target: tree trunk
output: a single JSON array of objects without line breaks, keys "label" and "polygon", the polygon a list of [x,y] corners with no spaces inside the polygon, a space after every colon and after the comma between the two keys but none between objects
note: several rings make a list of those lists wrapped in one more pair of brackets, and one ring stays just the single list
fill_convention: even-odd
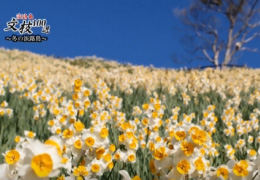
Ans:
[{"label": "tree trunk", "polygon": [[222,64],[222,67],[227,66],[231,60],[232,56],[231,58],[231,51],[233,40],[233,36],[232,38],[233,32],[233,26],[231,26],[229,30],[228,37],[228,42],[226,51],[224,60]]},{"label": "tree trunk", "polygon": [[219,56],[219,51],[217,51],[216,53],[215,51],[214,58],[214,64],[216,67],[216,69],[219,65],[219,60],[218,62]]}]

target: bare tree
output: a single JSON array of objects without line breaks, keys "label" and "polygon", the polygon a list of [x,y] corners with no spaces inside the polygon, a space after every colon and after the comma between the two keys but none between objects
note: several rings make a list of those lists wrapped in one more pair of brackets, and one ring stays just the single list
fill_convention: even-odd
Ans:
[{"label": "bare tree", "polygon": [[203,59],[208,61],[217,66],[221,65],[222,67],[229,65],[235,61],[235,55],[239,52],[244,51],[259,52],[257,48],[251,49],[253,48],[246,47],[246,44],[258,37],[260,37],[260,33],[259,29],[260,25],[260,13],[259,0],[194,0],[190,7],[185,9],[175,9],[174,11],[185,25],[191,27],[192,32],[190,34],[186,34],[184,39],[189,48],[189,52],[195,53],[195,59]]}]

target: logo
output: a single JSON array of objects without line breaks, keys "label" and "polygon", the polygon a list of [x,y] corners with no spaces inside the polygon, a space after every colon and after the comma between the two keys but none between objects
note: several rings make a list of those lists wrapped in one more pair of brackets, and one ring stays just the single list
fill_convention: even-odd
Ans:
[{"label": "logo", "polygon": [[15,16],[17,17],[12,17],[10,21],[6,23],[7,27],[3,30],[6,32],[11,31],[15,33],[19,33],[19,35],[15,34],[14,34],[11,36],[7,36],[6,35],[5,40],[9,41],[18,42],[38,42],[47,41],[48,39],[48,37],[37,34],[38,35],[33,34],[33,28],[40,28],[41,30],[41,34],[49,34],[50,32],[50,25],[47,25],[47,20],[45,19],[35,19],[32,13],[28,14],[30,15],[24,14],[20,14],[20,13]]}]

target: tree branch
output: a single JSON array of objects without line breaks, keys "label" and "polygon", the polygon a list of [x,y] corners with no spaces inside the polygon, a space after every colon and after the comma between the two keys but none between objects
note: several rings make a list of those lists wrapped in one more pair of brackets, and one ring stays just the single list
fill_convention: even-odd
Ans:
[{"label": "tree branch", "polygon": [[260,26],[260,21],[259,21],[254,24],[248,24],[248,27],[252,29],[253,29]]},{"label": "tree branch", "polygon": [[210,62],[214,63],[214,61],[209,55],[206,50],[207,49],[203,49],[202,51],[203,53]]},{"label": "tree branch", "polygon": [[[258,50],[244,47],[242,46],[260,36],[260,31],[257,32],[255,28],[260,27],[260,21],[257,17],[259,8],[258,6],[260,0],[221,0],[222,4],[210,4],[210,0],[197,0],[188,8],[182,11],[178,11],[178,15],[182,14],[182,22],[191,28],[191,33],[194,35],[190,37],[185,34],[186,42],[189,46],[189,48],[195,50],[189,53],[193,53],[198,56],[214,64],[222,64],[222,66],[229,65],[235,57],[234,55],[239,51],[245,51],[258,52]],[[230,23],[226,30],[228,36],[222,36],[222,33],[219,34],[221,27],[219,23],[222,18]],[[203,3],[199,2],[203,1]],[[219,60],[223,58],[223,60]]]},{"label": "tree branch", "polygon": [[248,51],[252,52],[259,53],[259,50],[256,48],[252,49],[250,48],[244,47],[239,50],[244,51]]},{"label": "tree branch", "polygon": [[260,33],[254,33],[252,36],[246,39],[242,42],[243,44],[247,43],[251,41],[259,36],[260,36]]},{"label": "tree branch", "polygon": [[244,24],[240,29],[233,37],[234,40],[238,38],[246,29],[248,27],[249,21],[253,14],[254,10],[256,6],[259,1],[260,0],[255,0],[255,1],[252,6],[247,16],[246,17],[246,22],[245,20]]}]

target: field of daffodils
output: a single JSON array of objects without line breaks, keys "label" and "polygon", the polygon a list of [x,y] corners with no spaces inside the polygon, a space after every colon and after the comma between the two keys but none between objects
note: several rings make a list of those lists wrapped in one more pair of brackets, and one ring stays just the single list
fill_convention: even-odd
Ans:
[{"label": "field of daffodils", "polygon": [[216,70],[212,69],[198,70],[189,70],[157,69],[152,67],[134,66],[100,59],[79,57],[72,59],[64,59],[34,54],[29,52],[14,50],[8,50],[1,48],[0,54],[0,180],[176,180],[260,180],[260,131],[259,127],[260,107],[260,69],[232,69]]}]

